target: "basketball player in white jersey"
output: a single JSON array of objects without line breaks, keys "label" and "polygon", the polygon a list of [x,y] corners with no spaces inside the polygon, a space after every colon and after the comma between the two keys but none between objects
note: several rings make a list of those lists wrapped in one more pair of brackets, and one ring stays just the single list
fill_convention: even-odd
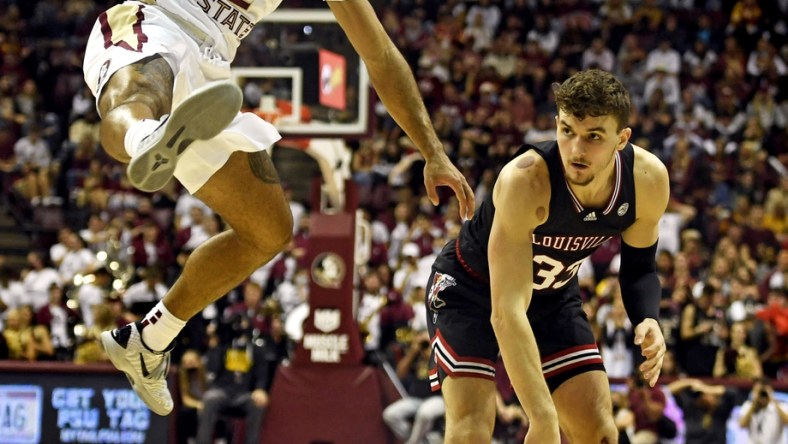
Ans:
[{"label": "basketball player in white jersey", "polygon": [[[230,82],[230,64],[241,41],[261,18],[275,10],[281,0],[146,0],[125,2],[100,14],[87,43],[84,65],[85,79],[96,97],[101,121],[101,144],[112,157],[129,165],[127,171],[132,184],[144,191],[158,191],[174,175],[188,190],[222,216],[232,228],[206,242],[192,253],[180,277],[165,298],[139,322],[102,334],[102,342],[113,364],[127,374],[136,392],[155,414],[168,415],[174,406],[165,381],[171,344],[188,319],[236,286],[285,247],[292,237],[292,217],[274,166],[264,150],[280,138],[275,128],[252,113],[239,113],[243,97],[238,87]],[[457,169],[450,163],[433,129],[409,67],[384,30],[367,0],[328,1],[338,22],[368,68],[372,83],[392,116],[415,143],[425,158],[425,183],[430,200],[437,204],[436,186],[447,185],[457,194],[463,216],[471,217],[474,206],[472,190]]]}]

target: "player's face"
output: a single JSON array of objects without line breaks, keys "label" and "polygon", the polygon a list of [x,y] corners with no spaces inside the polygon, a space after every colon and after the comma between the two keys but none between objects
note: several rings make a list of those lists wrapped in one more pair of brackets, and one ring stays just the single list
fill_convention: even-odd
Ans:
[{"label": "player's face", "polygon": [[587,117],[581,120],[560,110],[556,119],[557,131],[557,139],[567,181],[574,185],[588,185],[612,164],[615,151],[624,147],[631,133],[631,129],[625,128],[619,133],[615,119],[611,116]]}]

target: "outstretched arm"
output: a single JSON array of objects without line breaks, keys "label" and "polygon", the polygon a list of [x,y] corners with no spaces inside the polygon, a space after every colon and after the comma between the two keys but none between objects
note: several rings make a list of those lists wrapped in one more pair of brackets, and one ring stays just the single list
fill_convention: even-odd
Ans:
[{"label": "outstretched arm", "polygon": [[425,184],[428,195],[433,204],[438,205],[437,186],[445,185],[451,187],[459,201],[461,215],[471,219],[475,206],[473,192],[463,175],[453,166],[444,151],[442,144],[434,130],[428,113],[420,95],[413,74],[404,58],[386,33],[368,0],[355,0],[333,1],[329,0],[328,3],[337,20],[368,69],[371,81],[376,91],[396,122],[414,142],[425,159]]},{"label": "outstretched arm", "polygon": [[[492,315],[491,321],[511,382],[531,423],[532,428],[539,438],[559,442],[557,414],[542,372],[541,361],[534,334],[526,314],[531,299],[533,282],[532,235],[534,228],[546,220],[549,201],[546,191],[549,183],[545,167],[539,168],[532,158],[536,156],[532,153],[523,155],[520,162],[512,161],[503,169],[493,191],[493,198],[496,210],[492,225],[488,250],[490,276]],[[526,189],[534,199],[521,199]],[[523,162],[522,158],[528,156],[530,160]],[[516,165],[530,165],[524,169]]]},{"label": "outstretched arm", "polygon": [[637,202],[637,220],[622,235],[621,262],[619,277],[623,301],[628,315],[635,328],[635,344],[640,346],[642,354],[646,359],[639,368],[643,376],[652,387],[656,384],[661,370],[663,357],[666,349],[663,334],[657,321],[661,296],[661,287],[656,271],[656,253],[659,221],[666,209],[669,197],[669,184],[667,170],[659,159],[636,146],[635,171],[635,178]]}]

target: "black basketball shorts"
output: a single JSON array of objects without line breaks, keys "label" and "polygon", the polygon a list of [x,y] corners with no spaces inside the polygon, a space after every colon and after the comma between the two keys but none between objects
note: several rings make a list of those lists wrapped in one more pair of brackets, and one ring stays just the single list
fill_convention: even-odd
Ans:
[{"label": "black basketball shorts", "polygon": [[[426,289],[427,319],[433,353],[431,358],[430,379],[432,390],[437,391],[446,377],[473,377],[495,380],[495,365],[500,351],[490,320],[491,314],[490,286],[465,270],[457,255],[454,242],[450,242],[436,260]],[[571,288],[566,292],[549,295],[535,295],[527,313],[537,342],[541,360],[543,373],[551,392],[571,377],[590,371],[599,370],[604,371],[604,366],[587,318],[582,309],[579,293]]]}]

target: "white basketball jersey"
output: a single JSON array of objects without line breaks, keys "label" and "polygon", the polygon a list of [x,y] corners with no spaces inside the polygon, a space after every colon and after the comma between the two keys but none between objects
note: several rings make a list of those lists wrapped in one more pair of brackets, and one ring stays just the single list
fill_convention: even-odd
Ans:
[{"label": "white basketball jersey", "polygon": [[231,61],[234,57],[241,40],[248,35],[256,23],[276,9],[283,0],[152,0],[142,2],[154,4],[184,19],[214,39],[214,51],[218,52],[226,61]]}]

